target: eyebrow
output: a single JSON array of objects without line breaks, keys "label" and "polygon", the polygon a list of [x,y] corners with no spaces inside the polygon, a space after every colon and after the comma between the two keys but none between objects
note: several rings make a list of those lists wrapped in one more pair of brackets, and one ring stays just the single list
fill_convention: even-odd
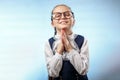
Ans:
[{"label": "eyebrow", "polygon": [[51,14],[60,13],[69,12],[73,12],[71,11],[65,11],[63,12],[54,12]]}]

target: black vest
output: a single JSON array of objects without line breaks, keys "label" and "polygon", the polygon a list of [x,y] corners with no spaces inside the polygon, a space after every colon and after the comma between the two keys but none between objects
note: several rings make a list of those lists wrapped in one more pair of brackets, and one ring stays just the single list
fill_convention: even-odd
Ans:
[{"label": "black vest", "polygon": [[[59,74],[59,77],[55,78],[52,78],[52,80],[88,80],[87,74],[85,75],[81,75],[78,73],[70,62],[69,60],[63,60],[63,63],[62,68]],[[80,35],[77,35],[77,37],[75,39],[76,44],[78,45],[79,49],[81,49],[81,47],[84,41],[84,37]],[[49,39],[49,43],[52,50],[53,48],[53,43],[55,40],[53,37]],[[54,53],[53,52],[53,54],[54,54]]]}]

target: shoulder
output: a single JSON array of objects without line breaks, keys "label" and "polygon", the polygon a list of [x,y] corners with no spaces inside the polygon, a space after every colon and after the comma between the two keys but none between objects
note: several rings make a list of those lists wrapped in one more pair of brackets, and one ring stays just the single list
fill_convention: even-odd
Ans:
[{"label": "shoulder", "polygon": [[45,43],[45,46],[48,47],[53,48],[53,44],[55,40],[54,37],[50,37],[50,39],[49,37]]},{"label": "shoulder", "polygon": [[79,34],[75,34],[75,38],[74,38],[76,42],[83,43],[84,44],[88,43],[88,39],[84,36]]},{"label": "shoulder", "polygon": [[74,39],[77,38],[84,39],[82,40],[87,41],[89,39],[85,38],[87,37],[80,34],[74,34]]},{"label": "shoulder", "polygon": [[83,40],[84,42],[84,36],[79,34],[74,34],[74,39],[80,41],[78,40]]},{"label": "shoulder", "polygon": [[48,39],[49,43],[51,41],[55,41],[54,37],[52,37]]},{"label": "shoulder", "polygon": [[76,37],[84,38],[84,36],[79,34],[75,34]]}]

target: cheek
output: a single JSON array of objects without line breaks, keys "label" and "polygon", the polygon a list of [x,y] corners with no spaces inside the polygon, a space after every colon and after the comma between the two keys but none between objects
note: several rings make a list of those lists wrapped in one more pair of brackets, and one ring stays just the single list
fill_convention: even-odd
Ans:
[{"label": "cheek", "polygon": [[54,21],[51,22],[52,26],[56,27],[54,26],[56,26],[56,22]]},{"label": "cheek", "polygon": [[74,21],[72,20],[71,19],[69,24],[72,25],[74,24]]}]

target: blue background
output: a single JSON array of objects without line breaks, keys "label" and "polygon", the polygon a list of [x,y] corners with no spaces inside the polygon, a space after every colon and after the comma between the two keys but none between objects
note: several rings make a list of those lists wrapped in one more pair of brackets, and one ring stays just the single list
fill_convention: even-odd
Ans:
[{"label": "blue background", "polygon": [[36,0],[0,0],[0,80],[47,80],[47,73],[45,61],[44,50],[44,45],[48,38],[49,38],[54,35],[54,30],[51,25],[51,19],[50,21],[51,11],[55,5],[60,4],[66,4],[71,7],[75,15],[76,22],[74,27],[73,28],[74,33],[77,33],[83,35],[87,38],[89,42],[90,60],[90,65],[88,74],[89,80],[120,80],[120,61],[119,63],[120,57],[120,35],[119,37],[120,31],[120,0],[58,0],[42,0],[44,1]]}]

